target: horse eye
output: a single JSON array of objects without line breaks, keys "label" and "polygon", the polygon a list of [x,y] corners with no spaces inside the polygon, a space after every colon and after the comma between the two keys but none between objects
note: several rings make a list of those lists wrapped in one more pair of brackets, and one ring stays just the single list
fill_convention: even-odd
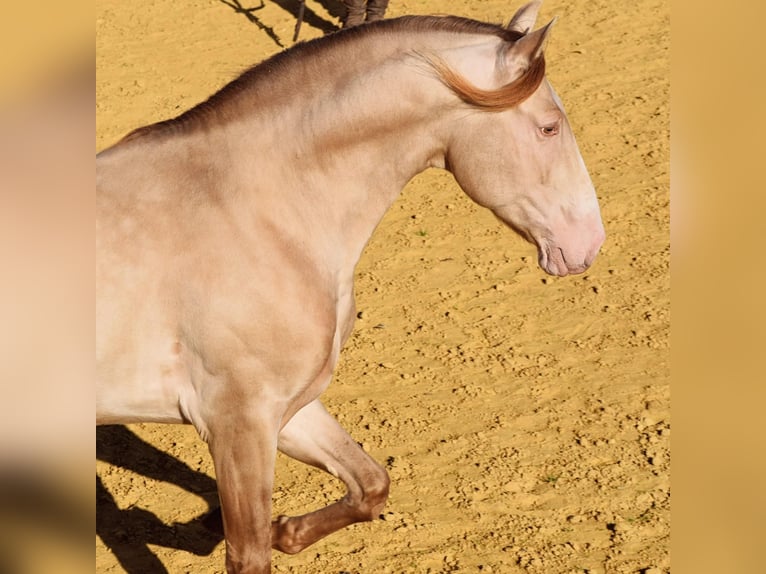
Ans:
[{"label": "horse eye", "polygon": [[554,125],[550,126],[545,126],[540,128],[541,133],[545,136],[553,136],[557,134],[558,134],[558,126]]}]

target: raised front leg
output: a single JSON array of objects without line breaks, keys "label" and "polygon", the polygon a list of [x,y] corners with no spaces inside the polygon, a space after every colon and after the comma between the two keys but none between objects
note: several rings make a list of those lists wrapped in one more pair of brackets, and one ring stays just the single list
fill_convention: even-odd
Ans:
[{"label": "raised front leg", "polygon": [[326,471],[342,480],[346,485],[348,490],[344,498],[322,509],[297,517],[280,516],[272,525],[272,547],[281,551],[292,554],[300,551],[332,532],[356,522],[372,520],[380,514],[388,495],[389,479],[386,471],[366,453],[326,410],[319,400],[315,400],[297,412],[280,433],[278,445],[279,450],[291,457]]},{"label": "raised front leg", "polygon": [[238,405],[227,412],[222,412],[210,429],[208,441],[216,472],[226,544],[226,566],[228,574],[269,574],[271,561],[271,503],[279,421],[274,419],[273,413],[245,411]]}]

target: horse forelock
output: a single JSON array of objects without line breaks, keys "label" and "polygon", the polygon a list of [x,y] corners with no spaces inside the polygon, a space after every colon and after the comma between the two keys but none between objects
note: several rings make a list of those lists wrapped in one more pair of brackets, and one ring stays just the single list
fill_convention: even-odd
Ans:
[{"label": "horse forelock", "polygon": [[[244,93],[262,87],[266,93],[284,76],[294,80],[289,70],[352,49],[356,59],[366,51],[359,49],[358,43],[376,38],[385,41],[396,35],[410,33],[447,32],[456,34],[481,34],[498,37],[508,42],[514,42],[524,35],[497,24],[492,24],[455,16],[402,16],[344,30],[312,40],[298,43],[289,49],[276,54],[246,70],[207,99],[176,117],[137,128],[123,137],[120,143],[148,136],[172,135],[189,131],[213,117],[226,118],[228,105]],[[494,111],[510,108],[522,102],[536,90],[545,75],[545,62],[543,56],[538,57],[521,77],[511,83],[496,90],[483,90],[475,87],[439,59],[420,55],[436,73],[440,80],[462,100],[472,106]]]}]

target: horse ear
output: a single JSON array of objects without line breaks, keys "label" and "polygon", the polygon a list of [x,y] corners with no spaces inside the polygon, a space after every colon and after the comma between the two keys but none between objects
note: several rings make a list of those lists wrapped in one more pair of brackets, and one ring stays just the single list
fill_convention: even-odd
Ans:
[{"label": "horse ear", "polygon": [[525,34],[534,28],[535,22],[543,0],[534,0],[519,8],[507,26],[508,29],[516,31]]},{"label": "horse ear", "polygon": [[542,53],[551,28],[557,19],[555,18],[545,26],[535,31],[525,35],[515,42],[509,45],[505,55],[505,66],[513,78],[517,77],[527,69],[531,63],[539,57]]}]

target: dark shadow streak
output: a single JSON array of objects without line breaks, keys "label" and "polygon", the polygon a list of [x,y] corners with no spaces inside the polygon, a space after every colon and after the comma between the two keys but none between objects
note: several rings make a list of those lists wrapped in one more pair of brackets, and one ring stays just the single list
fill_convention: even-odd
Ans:
[{"label": "dark shadow streak", "polygon": [[238,0],[218,0],[233,9],[237,13],[242,13],[251,22],[255,24],[258,28],[262,30],[281,48],[285,48],[281,41],[272,28],[262,23],[253,13],[254,12],[263,8],[265,4],[263,0],[260,0],[262,5],[250,8],[244,8]]},{"label": "dark shadow streak", "polygon": [[[303,22],[323,32],[324,35],[340,30],[339,25],[323,18],[307,6],[305,0],[273,0],[275,4],[289,13],[296,19],[296,24],[293,42],[297,41],[301,23]],[[270,37],[279,48],[286,48],[272,27],[266,25],[253,13],[265,7],[265,0],[259,0],[261,5],[248,8],[242,6],[240,0],[218,0],[229,7],[237,13],[242,14]],[[318,0],[331,16],[339,21],[343,19],[345,12],[345,8],[341,0]]]},{"label": "dark shadow streak", "polygon": [[[96,533],[113,553],[128,574],[167,574],[167,570],[149,548],[148,543],[186,551],[200,556],[210,554],[223,539],[222,532],[215,524],[221,517],[215,511],[201,515],[188,522],[167,525],[151,512],[143,508],[135,507],[120,509],[112,495],[96,476]],[[189,466],[141,439],[124,426],[115,425],[97,427],[97,455],[98,459],[150,478],[174,484],[204,499],[210,509],[218,508],[216,482],[206,474],[193,470]]]},{"label": "dark shadow streak", "polygon": [[[340,30],[339,26],[334,23],[323,18],[315,12],[305,5],[305,0],[274,0],[272,1],[297,19],[299,25],[301,21],[323,32],[325,35]],[[340,0],[320,0],[320,4],[324,6],[328,13],[333,17],[341,20],[345,13],[345,8]],[[292,41],[297,40],[297,32],[300,26],[296,26],[296,34]],[[302,7],[305,7],[301,18],[300,11]]]}]

